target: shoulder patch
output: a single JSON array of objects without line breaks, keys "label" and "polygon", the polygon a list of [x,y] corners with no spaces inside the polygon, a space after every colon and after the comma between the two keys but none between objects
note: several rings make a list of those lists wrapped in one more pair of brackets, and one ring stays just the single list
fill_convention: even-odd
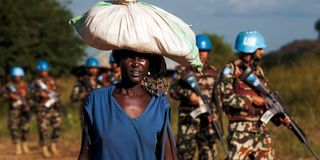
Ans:
[{"label": "shoulder patch", "polygon": [[225,67],[223,71],[223,75],[227,77],[232,77],[231,72],[231,68],[227,67]]}]

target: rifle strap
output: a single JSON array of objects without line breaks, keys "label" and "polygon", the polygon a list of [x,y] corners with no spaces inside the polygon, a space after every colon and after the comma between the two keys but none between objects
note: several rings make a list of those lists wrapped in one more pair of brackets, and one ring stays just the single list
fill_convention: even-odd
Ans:
[{"label": "rifle strap", "polygon": [[48,87],[47,86],[42,79],[39,79],[38,82],[39,87],[43,90],[48,90]]},{"label": "rifle strap", "polygon": [[17,92],[16,87],[11,83],[10,85],[9,83],[9,88],[10,92],[14,92],[12,93]]}]

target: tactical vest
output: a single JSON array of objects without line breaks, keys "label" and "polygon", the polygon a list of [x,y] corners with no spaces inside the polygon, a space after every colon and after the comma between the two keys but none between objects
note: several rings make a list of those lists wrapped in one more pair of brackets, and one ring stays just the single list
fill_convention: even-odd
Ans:
[{"label": "tactical vest", "polygon": [[[40,88],[42,87],[38,86],[41,84],[39,83],[44,83],[44,84],[49,92],[57,92],[57,87],[54,79],[50,77],[44,79],[42,78],[40,78],[35,80],[35,84]],[[43,102],[48,100],[50,98],[38,97],[40,100],[40,102]]]},{"label": "tactical vest", "polygon": [[28,93],[28,87],[26,83],[25,82],[21,82],[19,85],[12,82],[11,82],[6,85],[7,90],[7,93],[13,93],[19,96],[20,99],[16,100],[14,100],[10,99],[10,101],[11,107],[16,108],[21,108],[19,107],[28,105],[27,99]]},{"label": "tactical vest", "polygon": [[[244,121],[259,121],[260,117],[264,112],[264,107],[259,106],[261,107],[256,106],[252,103],[247,110],[246,110],[230,107],[228,109],[229,122]],[[243,81],[238,77],[234,76],[233,86],[235,94],[245,96],[245,97],[260,96],[259,94]],[[257,67],[255,71],[257,76],[264,85],[266,81],[265,79],[261,68]],[[237,69],[241,69],[233,63],[232,64],[234,67],[234,71]]]}]

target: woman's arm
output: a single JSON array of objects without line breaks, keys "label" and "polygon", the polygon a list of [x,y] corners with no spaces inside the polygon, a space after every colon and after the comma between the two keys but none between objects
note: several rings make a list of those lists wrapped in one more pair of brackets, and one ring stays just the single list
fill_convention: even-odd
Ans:
[{"label": "woman's arm", "polygon": [[171,139],[171,136],[169,131],[168,130],[167,128],[166,140],[165,145],[166,143],[165,148],[165,160],[178,160],[178,155],[177,155],[178,153],[176,149],[175,143],[172,143],[173,139]]},{"label": "woman's arm", "polygon": [[89,157],[89,149],[88,140],[89,138],[87,133],[85,129],[83,129],[82,135],[82,139],[80,153],[78,159],[79,160],[87,160],[91,159]]},{"label": "woman's arm", "polygon": [[79,160],[90,160],[90,145],[91,143],[90,136],[89,132],[90,128],[89,126],[91,126],[90,123],[89,117],[87,112],[85,112],[85,108],[91,104],[88,96],[84,101],[83,105],[82,118],[83,118],[82,120],[83,124],[82,139],[80,153],[78,159]]}]

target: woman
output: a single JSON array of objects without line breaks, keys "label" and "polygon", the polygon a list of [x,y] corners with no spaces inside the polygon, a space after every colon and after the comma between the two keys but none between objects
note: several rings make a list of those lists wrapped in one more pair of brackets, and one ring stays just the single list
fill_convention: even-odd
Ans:
[{"label": "woman", "polygon": [[165,63],[163,57],[155,55],[139,53],[133,51],[123,50],[115,50],[113,53],[116,61],[120,63],[122,80],[119,84],[95,90],[89,94],[84,103],[84,125],[81,149],[79,157],[80,160],[89,159],[113,159],[122,160],[137,159],[141,160],[162,159],[177,159],[177,154],[170,126],[170,106],[166,97],[163,92],[168,87],[163,76],[165,69]]}]

